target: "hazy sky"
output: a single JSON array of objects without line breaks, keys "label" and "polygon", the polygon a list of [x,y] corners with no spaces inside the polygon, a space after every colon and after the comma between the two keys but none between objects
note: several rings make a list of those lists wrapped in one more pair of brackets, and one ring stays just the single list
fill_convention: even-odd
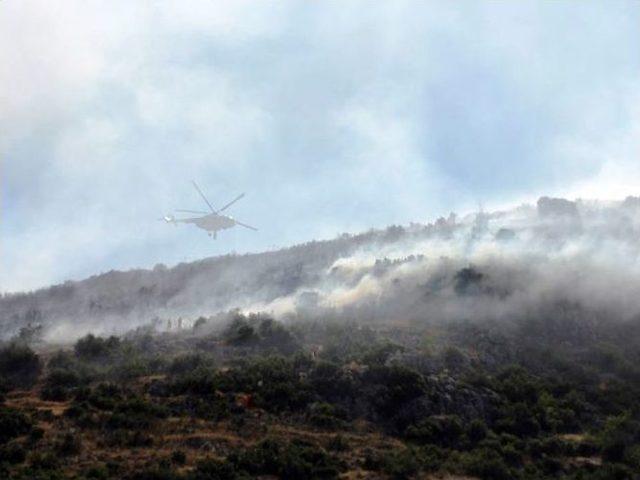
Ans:
[{"label": "hazy sky", "polygon": [[[0,292],[27,289],[114,269],[169,264],[232,251],[257,251],[376,226],[431,220],[438,215],[533,200],[543,194],[621,199],[640,190],[640,1],[497,2],[303,1],[59,1],[2,0],[0,4]],[[248,193],[229,213],[261,230],[236,229],[221,233],[215,242],[193,226],[172,227],[156,220],[176,208],[201,209],[202,203],[189,180],[196,179],[214,205],[220,206],[241,192]]]}]

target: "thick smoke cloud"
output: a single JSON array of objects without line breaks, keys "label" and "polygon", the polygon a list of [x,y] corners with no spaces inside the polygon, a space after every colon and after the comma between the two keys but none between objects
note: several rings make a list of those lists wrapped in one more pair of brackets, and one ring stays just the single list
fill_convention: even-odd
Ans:
[{"label": "thick smoke cloud", "polygon": [[[613,199],[638,192],[640,121],[640,28],[640,4],[631,1],[571,2],[412,1],[295,2],[163,0],[150,2],[78,0],[4,0],[0,6],[0,292],[33,289],[115,268],[150,267],[159,261],[171,264],[233,251],[252,252],[369,228],[429,219],[453,210],[469,210],[480,201],[495,206],[533,200],[539,193]],[[155,220],[175,209],[203,206],[188,182],[197,178],[215,206],[246,190],[248,196],[229,213],[261,229],[259,234],[230,230],[216,243],[190,229],[173,229]]]},{"label": "thick smoke cloud", "polygon": [[640,233],[640,199],[631,197],[622,202],[592,202],[542,198],[535,204],[500,212],[471,214],[459,220],[453,215],[429,225],[395,226],[354,236],[344,235],[332,241],[313,242],[282,250],[250,255],[216,257],[168,269],[160,264],[152,270],[114,271],[78,282],[71,282],[27,294],[6,295],[0,302],[3,337],[9,337],[28,324],[43,324],[46,338],[55,341],[69,341],[88,331],[119,333],[154,321],[163,329],[167,319],[182,317],[187,326],[199,316],[212,316],[236,309],[247,312],[267,312],[281,319],[333,319],[381,324],[432,323],[455,320],[494,321],[507,327],[520,319],[543,318],[583,322],[626,321],[640,315],[640,246],[637,240]]}]

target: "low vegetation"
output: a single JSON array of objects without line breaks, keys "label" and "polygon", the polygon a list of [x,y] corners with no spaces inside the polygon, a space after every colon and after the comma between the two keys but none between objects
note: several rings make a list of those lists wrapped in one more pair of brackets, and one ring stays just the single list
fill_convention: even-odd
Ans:
[{"label": "low vegetation", "polygon": [[[36,350],[17,340],[0,348],[0,477],[18,479],[176,479],[189,480],[271,478],[294,479],[367,478],[426,478],[448,475],[493,480],[553,478],[570,480],[635,479],[640,471],[640,334],[635,329],[589,326],[589,335],[557,336],[558,323],[540,318],[502,329],[466,322],[376,329],[354,324],[302,321],[286,325],[264,315],[245,316],[234,312],[222,329],[200,320],[194,329],[160,333],[143,330],[121,337],[84,336],[69,348],[58,351]],[[477,277],[471,271],[460,275],[461,288],[468,290]],[[545,335],[551,327],[557,335]]]}]

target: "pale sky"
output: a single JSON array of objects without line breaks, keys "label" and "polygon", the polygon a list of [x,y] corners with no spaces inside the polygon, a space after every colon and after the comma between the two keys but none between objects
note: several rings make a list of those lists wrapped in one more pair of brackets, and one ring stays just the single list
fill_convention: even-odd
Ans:
[{"label": "pale sky", "polygon": [[[0,9],[0,291],[26,290],[111,270],[176,263],[231,252],[257,251],[393,224],[431,221],[440,215],[531,201],[542,195],[610,199],[640,194],[640,2],[634,1],[412,1],[177,1],[1,0]],[[221,233],[215,242],[193,226],[170,227],[156,220],[176,208],[201,209],[204,205],[189,183],[195,178],[214,205],[221,206],[241,192],[248,194],[228,211],[240,220],[259,228],[258,233],[239,228]]]}]

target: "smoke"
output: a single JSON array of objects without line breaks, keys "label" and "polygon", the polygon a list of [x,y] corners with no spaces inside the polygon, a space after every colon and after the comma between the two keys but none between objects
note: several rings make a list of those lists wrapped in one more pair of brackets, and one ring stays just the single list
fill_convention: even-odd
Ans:
[{"label": "smoke", "polygon": [[[540,191],[602,197],[637,191],[640,112],[638,2],[592,2],[577,9],[561,2],[355,2],[347,7],[341,2],[178,1],[130,2],[21,0],[0,2],[0,115],[1,292],[32,289],[110,269],[184,261],[185,251],[194,259],[229,251],[261,251],[272,245],[288,245],[310,238],[332,238],[336,233],[419,219],[475,204],[478,199],[499,204]],[[228,213],[260,228],[260,234],[230,230],[223,234],[224,242],[212,242],[190,229],[170,228],[154,220],[176,208],[197,208],[201,205],[187,181],[197,178],[215,206],[246,190],[248,196]]]},{"label": "smoke", "polygon": [[303,318],[315,319],[332,318],[376,324],[436,323],[457,320],[501,322],[507,326],[529,318],[580,319],[586,322],[627,321],[640,315],[640,299],[637,294],[640,283],[640,199],[630,197],[623,202],[592,202],[542,198],[536,206],[526,205],[502,212],[470,214],[458,221],[454,215],[427,225],[396,226],[352,236],[346,234],[332,241],[312,242],[282,250],[249,255],[216,257],[168,268],[160,265],[152,270],[114,271],[78,282],[71,282],[26,294],[5,295],[0,301],[3,337],[9,337],[26,325],[42,324],[49,341],[69,341],[89,331],[104,334],[120,333],[154,321],[162,329],[166,319],[184,318],[185,327],[202,315],[209,317],[235,309],[247,312],[266,312],[280,319]]}]

